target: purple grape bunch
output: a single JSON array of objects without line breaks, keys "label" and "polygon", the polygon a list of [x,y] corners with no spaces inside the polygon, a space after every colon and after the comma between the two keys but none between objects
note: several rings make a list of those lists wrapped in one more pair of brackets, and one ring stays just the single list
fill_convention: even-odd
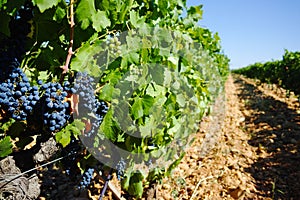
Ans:
[{"label": "purple grape bunch", "polygon": [[42,85],[42,89],[44,90],[44,93],[42,97],[43,99],[43,118],[44,124],[48,129],[50,131],[54,131],[59,129],[63,127],[67,122],[70,117],[69,106],[69,104],[65,99],[68,95],[61,84],[59,83],[46,83]]},{"label": "purple grape bunch", "polygon": [[19,68],[13,68],[8,76],[5,81],[0,83],[0,106],[4,108],[8,112],[9,116],[16,120],[26,120],[27,116],[33,111],[33,109],[39,100],[40,100],[38,88],[37,86],[31,86],[27,77],[23,71]]},{"label": "purple grape bunch", "polygon": [[94,170],[95,172],[94,168],[88,168],[84,173],[82,176],[82,181],[80,183],[80,188],[86,188],[90,185],[93,178]]},{"label": "purple grape bunch", "polygon": [[72,88],[70,88],[71,92],[78,95],[79,97],[79,102],[80,102],[78,106],[79,117],[82,118],[88,119],[91,126],[89,130],[85,132],[86,136],[91,137],[89,136],[93,136],[98,133],[98,129],[102,122],[104,117],[107,112],[109,107],[108,107],[107,103],[103,101],[99,101],[96,97],[94,93],[94,79],[86,73],[84,72],[78,72],[76,78],[76,79]]}]

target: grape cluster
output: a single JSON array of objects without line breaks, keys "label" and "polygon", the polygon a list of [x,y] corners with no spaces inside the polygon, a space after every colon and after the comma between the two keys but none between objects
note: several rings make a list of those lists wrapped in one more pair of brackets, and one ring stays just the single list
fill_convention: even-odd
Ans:
[{"label": "grape cluster", "polygon": [[[79,96],[79,102],[78,109],[79,117],[88,121],[90,125],[90,129],[86,129],[85,134],[89,137],[94,135],[97,134],[98,130],[99,127],[102,122],[104,117],[108,110],[108,106],[104,101],[100,101],[95,97],[93,85],[94,79],[88,75],[87,74],[87,73],[78,72],[76,78],[74,85],[71,89],[70,87],[71,92]],[[70,85],[66,84],[65,83],[66,87]]]},{"label": "grape cluster", "polygon": [[11,117],[17,120],[26,120],[26,117],[30,114],[37,103],[40,100],[38,88],[37,86],[31,86],[27,77],[20,68],[13,68],[7,78],[7,79],[0,84],[0,106],[7,110]]},{"label": "grape cluster", "polygon": [[122,157],[119,162],[117,164],[115,168],[117,171],[117,179],[120,180],[123,176],[124,178],[124,173],[126,169],[126,163],[124,159]]},{"label": "grape cluster", "polygon": [[94,170],[95,172],[94,168],[88,168],[84,173],[82,177],[82,181],[80,183],[80,188],[85,188],[89,186],[93,178]]},{"label": "grape cluster", "polygon": [[115,37],[111,37],[110,34],[107,38],[106,43],[108,46],[109,51],[111,55],[117,56],[121,55],[122,51],[121,50],[121,42],[119,41],[118,34],[117,34],[115,35],[113,36]]},{"label": "grape cluster", "polygon": [[98,132],[98,128],[99,128],[103,120],[105,115],[107,112],[109,107],[108,106],[106,103],[107,102],[96,100],[96,113],[94,113],[95,115],[90,120],[91,125],[91,129],[90,130],[86,132],[86,136],[91,137],[91,136],[95,136]]},{"label": "grape cluster", "polygon": [[43,99],[43,116],[44,124],[50,131],[54,131],[59,129],[65,125],[67,121],[70,117],[69,109],[69,103],[65,101],[66,95],[67,97],[67,93],[64,89],[60,83],[47,83],[42,85],[42,89],[44,90]]},{"label": "grape cluster", "polygon": [[94,84],[94,79],[86,73],[78,72],[76,76],[75,82],[73,88],[71,88],[71,91],[75,94],[79,96],[79,100],[80,104],[78,106],[78,111],[81,117],[86,117],[92,113],[96,113],[96,106],[95,108],[96,103],[96,99],[94,93],[93,82]]}]

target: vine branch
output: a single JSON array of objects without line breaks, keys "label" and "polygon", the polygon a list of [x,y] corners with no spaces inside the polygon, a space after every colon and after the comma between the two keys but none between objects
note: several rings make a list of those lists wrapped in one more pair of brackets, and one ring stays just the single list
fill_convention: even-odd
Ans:
[{"label": "vine branch", "polygon": [[75,25],[74,18],[74,0],[71,0],[70,3],[70,39],[69,43],[68,52],[65,63],[65,65],[61,66],[62,70],[61,82],[63,80],[65,75],[68,71],[69,70],[69,66],[71,58],[74,53],[73,51],[74,35],[74,29]]}]

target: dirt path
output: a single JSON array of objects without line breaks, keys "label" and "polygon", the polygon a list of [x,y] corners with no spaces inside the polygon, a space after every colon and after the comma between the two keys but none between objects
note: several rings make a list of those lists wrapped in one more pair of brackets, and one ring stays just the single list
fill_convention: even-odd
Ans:
[{"label": "dirt path", "polygon": [[[156,196],[157,199],[300,199],[300,114],[299,116],[300,107],[297,99],[292,97],[286,98],[286,92],[279,88],[263,84],[258,86],[253,80],[248,79],[238,76],[230,76],[226,84],[226,109],[223,123],[219,131],[214,130],[216,135],[220,135],[217,141],[207,138],[208,133],[213,127],[209,124],[216,124],[214,118],[208,118],[201,124],[201,130],[197,135],[197,139],[193,145],[188,151],[178,169],[175,170],[172,178],[165,179],[163,183],[157,187]],[[213,149],[209,148],[208,153],[203,156],[203,148],[207,142],[208,146],[215,144]],[[221,117],[218,118],[222,118],[222,113],[218,113]]]}]

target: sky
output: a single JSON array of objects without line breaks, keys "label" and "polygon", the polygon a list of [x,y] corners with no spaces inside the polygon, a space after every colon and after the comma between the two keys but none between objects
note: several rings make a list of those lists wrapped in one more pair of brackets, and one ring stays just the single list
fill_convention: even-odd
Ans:
[{"label": "sky", "polygon": [[187,6],[203,4],[203,19],[198,22],[201,27],[209,28],[213,33],[217,32],[221,38],[221,45],[224,52],[230,59],[230,68],[234,69],[247,66],[256,62],[263,62],[282,59],[285,49],[292,51],[300,51],[300,0],[187,0]]}]

